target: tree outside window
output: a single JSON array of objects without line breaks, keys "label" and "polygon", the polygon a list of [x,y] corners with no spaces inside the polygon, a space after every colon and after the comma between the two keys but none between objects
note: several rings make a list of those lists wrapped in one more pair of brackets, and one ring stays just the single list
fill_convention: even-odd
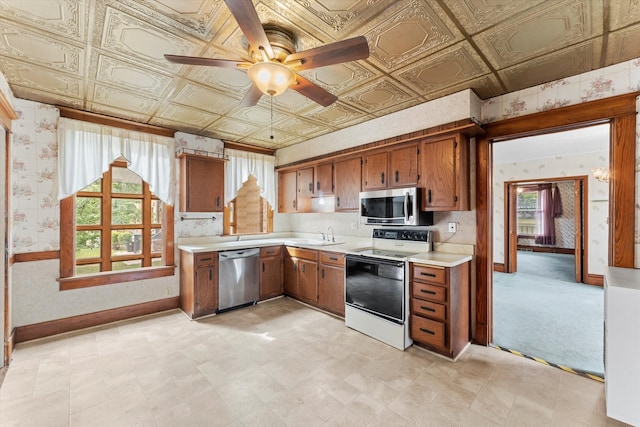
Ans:
[{"label": "tree outside window", "polygon": [[538,191],[525,191],[520,188],[519,187],[517,197],[517,217],[516,221],[517,225],[517,232],[518,236],[529,237],[534,237],[536,230],[536,219],[537,205]]}]

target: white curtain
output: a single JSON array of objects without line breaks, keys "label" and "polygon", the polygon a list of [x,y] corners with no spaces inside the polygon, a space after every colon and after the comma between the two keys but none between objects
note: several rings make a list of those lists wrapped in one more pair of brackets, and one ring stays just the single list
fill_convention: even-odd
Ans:
[{"label": "white curtain", "polygon": [[275,208],[275,174],[274,169],[276,157],[262,154],[230,149],[225,149],[225,154],[230,160],[226,163],[225,184],[225,204],[227,204],[236,197],[238,191],[250,175],[256,176],[258,185],[261,187],[261,196],[269,202],[272,208]]},{"label": "white curtain", "polygon": [[156,135],[64,118],[58,118],[58,200],[74,194],[101,177],[109,168],[110,164],[120,156],[125,157],[129,168],[149,184],[151,190],[162,202],[173,205],[173,197],[174,153],[175,139]]}]

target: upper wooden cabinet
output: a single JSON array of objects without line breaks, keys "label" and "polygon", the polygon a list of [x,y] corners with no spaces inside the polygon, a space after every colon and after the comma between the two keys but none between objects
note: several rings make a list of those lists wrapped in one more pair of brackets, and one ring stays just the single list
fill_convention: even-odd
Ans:
[{"label": "upper wooden cabinet", "polygon": [[[301,192],[302,187],[307,188],[313,185],[313,167],[300,170],[282,171],[278,172],[278,213],[306,212],[310,211],[311,204],[310,202],[311,198],[307,192]],[[300,185],[299,176],[299,172],[302,172],[301,176],[304,181]],[[309,169],[311,173],[309,176]]]},{"label": "upper wooden cabinet", "polygon": [[334,191],[335,197],[335,211],[350,211],[359,209],[359,193],[361,189],[361,174],[362,162],[361,157],[356,157],[340,160],[336,160],[334,165],[335,173],[335,187]]},{"label": "upper wooden cabinet", "polygon": [[185,212],[219,212],[223,211],[224,205],[224,160],[219,158],[194,155],[184,153],[179,156],[180,160],[180,192],[179,203],[180,211]]},{"label": "upper wooden cabinet", "polygon": [[334,193],[334,178],[333,176],[334,166],[333,162],[320,164],[315,167],[315,183],[314,192],[316,196],[330,195]]},{"label": "upper wooden cabinet", "polygon": [[304,169],[299,169],[297,172],[297,187],[298,197],[309,197],[313,196],[314,192],[314,167],[309,167]]},{"label": "upper wooden cabinet", "polygon": [[418,160],[419,148],[417,143],[399,147],[395,147],[387,151],[383,151],[369,154],[364,157],[363,187],[366,190],[370,190],[414,186],[418,185]]},{"label": "upper wooden cabinet", "polygon": [[428,211],[442,211],[469,210],[469,141],[464,135],[458,134],[437,140],[423,141],[421,150],[421,174],[420,185],[422,189],[422,209]]}]

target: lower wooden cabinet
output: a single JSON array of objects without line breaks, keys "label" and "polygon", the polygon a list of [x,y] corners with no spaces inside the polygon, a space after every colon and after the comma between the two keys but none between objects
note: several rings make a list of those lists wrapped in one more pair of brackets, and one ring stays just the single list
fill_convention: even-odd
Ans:
[{"label": "lower wooden cabinet", "polygon": [[197,254],[181,251],[180,256],[181,260],[180,267],[180,308],[191,318],[195,318],[216,313],[218,306],[218,252],[196,253]]},{"label": "lower wooden cabinet", "polygon": [[443,267],[411,263],[411,273],[410,333],[414,342],[442,355],[455,359],[470,341],[470,307],[469,262],[452,267]]},{"label": "lower wooden cabinet", "polygon": [[318,305],[320,308],[343,317],[345,314],[345,294],[344,271],[344,254],[331,252],[320,252],[320,272],[318,282]]},{"label": "lower wooden cabinet", "polygon": [[285,254],[284,268],[285,272],[285,294],[313,305],[317,304],[317,288],[318,252],[314,250],[294,247],[286,247]]},{"label": "lower wooden cabinet", "polygon": [[284,293],[282,250],[282,246],[265,247],[260,249],[260,301],[278,296]]}]

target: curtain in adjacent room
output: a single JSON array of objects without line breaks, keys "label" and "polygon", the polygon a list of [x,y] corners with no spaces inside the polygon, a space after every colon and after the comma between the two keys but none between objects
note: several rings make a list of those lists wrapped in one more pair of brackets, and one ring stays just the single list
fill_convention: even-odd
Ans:
[{"label": "curtain in adjacent room", "polygon": [[230,160],[226,163],[225,184],[225,206],[237,196],[237,192],[243,185],[250,175],[255,176],[261,189],[261,197],[267,200],[273,209],[275,205],[275,157],[273,156],[239,150],[229,149],[225,149],[225,154]]},{"label": "curtain in adjacent room", "polygon": [[150,185],[150,189],[162,202],[173,205],[174,152],[175,142],[174,138],[165,137],[108,126],[65,118],[58,118],[58,198],[61,199],[72,195],[103,176],[102,175],[117,158],[122,157],[127,161],[128,167]]},{"label": "curtain in adjacent room", "polygon": [[537,227],[535,235],[535,243],[545,245],[555,245],[554,202],[553,204],[552,188],[551,184],[538,184],[538,190],[536,218],[536,223]]}]

